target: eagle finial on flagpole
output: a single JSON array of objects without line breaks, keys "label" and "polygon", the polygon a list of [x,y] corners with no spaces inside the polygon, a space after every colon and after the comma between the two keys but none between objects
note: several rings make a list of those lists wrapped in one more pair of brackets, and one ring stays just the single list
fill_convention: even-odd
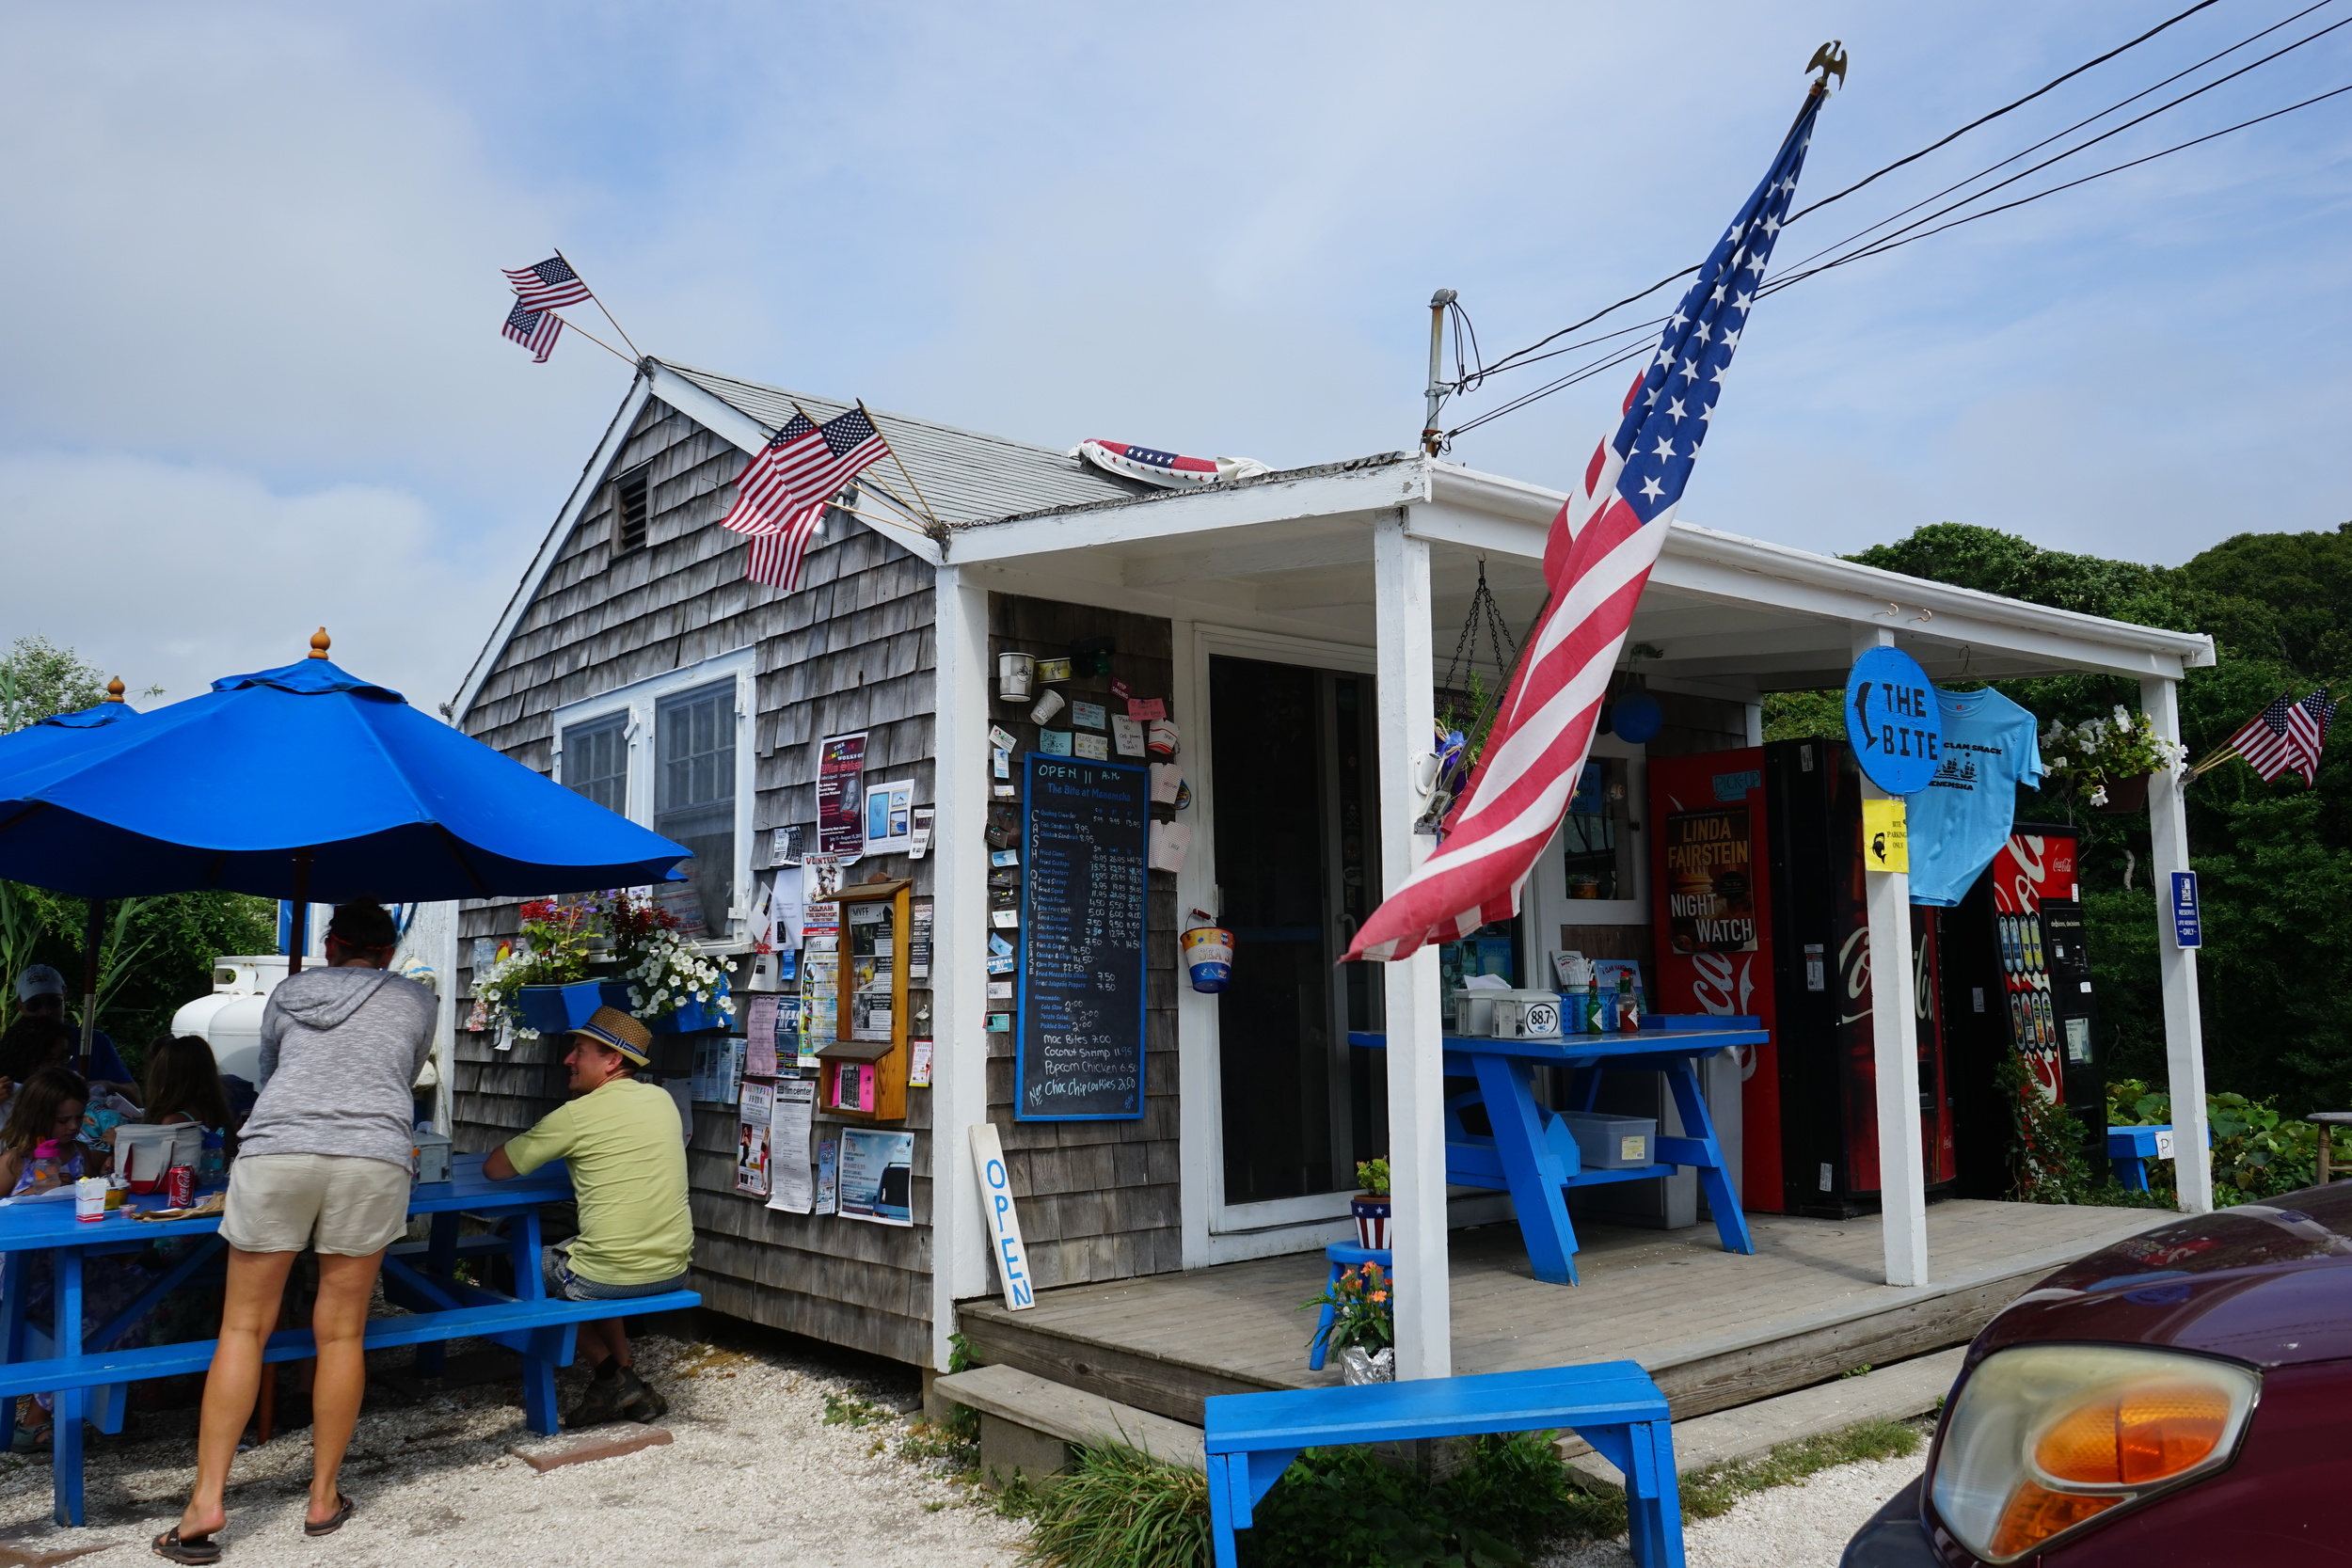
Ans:
[{"label": "eagle finial on flagpole", "polygon": [[1821,73],[1812,84],[1817,91],[1826,90],[1829,76],[1836,75],[1842,89],[1845,81],[1848,64],[1848,54],[1840,40],[1833,40],[1819,47],[1804,69],[1809,71],[1818,71]]}]

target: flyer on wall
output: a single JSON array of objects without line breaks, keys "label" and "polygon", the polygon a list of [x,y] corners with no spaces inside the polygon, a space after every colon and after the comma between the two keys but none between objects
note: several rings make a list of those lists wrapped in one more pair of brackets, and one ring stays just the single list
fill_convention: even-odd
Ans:
[{"label": "flyer on wall", "polygon": [[865,853],[871,855],[906,852],[912,848],[914,783],[910,779],[865,785]]},{"label": "flyer on wall", "polygon": [[824,737],[819,743],[816,795],[818,820],[817,852],[836,857],[842,865],[854,863],[864,852],[866,799],[862,782],[866,732]]},{"label": "flyer on wall", "polygon": [[843,1216],[900,1227],[912,1226],[912,1186],[913,1132],[845,1127],[841,1133],[837,1184],[838,1212]]},{"label": "flyer on wall", "polygon": [[836,1178],[838,1145],[836,1140],[825,1140],[818,1148],[816,1190],[813,1212],[819,1215],[830,1215],[835,1213],[837,1194]]},{"label": "flyer on wall", "polygon": [[811,1140],[817,1083],[810,1079],[792,1079],[775,1085],[770,1136],[770,1173],[771,1188],[768,1208],[794,1213],[810,1213],[815,1196]]},{"label": "flyer on wall", "polygon": [[747,1081],[742,1085],[736,1178],[737,1192],[763,1198],[770,1194],[771,1130],[774,1092],[773,1085]]}]

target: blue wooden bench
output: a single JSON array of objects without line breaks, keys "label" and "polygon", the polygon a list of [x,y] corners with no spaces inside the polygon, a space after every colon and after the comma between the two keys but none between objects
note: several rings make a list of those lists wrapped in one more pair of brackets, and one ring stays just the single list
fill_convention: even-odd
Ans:
[{"label": "blue wooden bench", "polygon": [[1253,1509],[1304,1449],[1413,1439],[1566,1429],[1574,1432],[1625,1473],[1633,1560],[1644,1568],[1684,1568],[1682,1533],[1667,1402],[1649,1376],[1634,1361],[1375,1385],[1212,1397],[1206,1400],[1204,1442],[1216,1568],[1236,1568],[1234,1531],[1250,1528]]}]

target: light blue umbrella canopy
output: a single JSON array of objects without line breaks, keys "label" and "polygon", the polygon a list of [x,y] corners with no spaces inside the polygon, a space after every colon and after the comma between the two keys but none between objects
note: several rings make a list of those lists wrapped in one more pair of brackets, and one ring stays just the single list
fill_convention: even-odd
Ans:
[{"label": "light blue umbrella canopy", "polygon": [[122,721],[69,714],[0,739],[0,877],[86,897],[117,897],[216,888],[286,899],[407,901],[554,894],[664,881],[689,851],[411,707],[399,693],[351,675],[319,653],[287,667],[216,680],[210,693]]}]

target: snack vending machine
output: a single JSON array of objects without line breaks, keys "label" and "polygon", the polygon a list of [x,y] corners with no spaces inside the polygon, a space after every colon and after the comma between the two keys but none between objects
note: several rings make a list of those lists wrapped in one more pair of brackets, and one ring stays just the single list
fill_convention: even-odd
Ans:
[{"label": "snack vending machine", "polygon": [[2006,1197],[2014,1182],[2008,1163],[2014,1137],[2012,1111],[1994,1074],[2012,1051],[2028,1069],[2038,1091],[2063,1103],[2094,1132],[2105,1127],[2105,1067],[2095,1036],[2095,1002],[2079,894],[2077,834],[2067,825],[2020,823],[1958,908],[1947,912],[1944,1001],[1963,1085],[1956,1108],[1961,1133],[1960,1192],[1968,1196]]},{"label": "snack vending machine", "polygon": [[[1759,1015],[1773,1037],[1743,1065],[1743,1207],[1753,1210],[1847,1217],[1876,1209],[1879,1188],[1872,990],[1861,836],[1860,778],[1843,743],[1801,740],[1650,762],[1655,932],[1661,1011]],[[1915,1015],[1925,1177],[1931,1196],[1948,1193],[1956,1174],[1955,1134],[1939,983],[1941,911],[1913,907]]]}]

